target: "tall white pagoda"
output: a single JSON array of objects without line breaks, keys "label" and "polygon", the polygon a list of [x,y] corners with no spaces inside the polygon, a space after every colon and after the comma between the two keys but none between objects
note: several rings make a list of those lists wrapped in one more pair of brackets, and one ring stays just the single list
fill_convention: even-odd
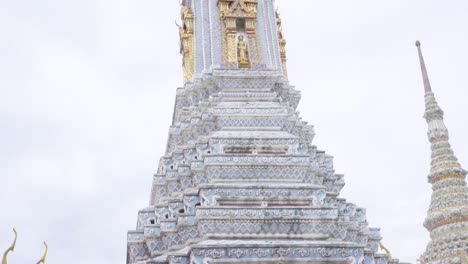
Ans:
[{"label": "tall white pagoda", "polygon": [[428,137],[431,144],[431,168],[428,180],[432,185],[433,191],[429,210],[424,225],[430,233],[431,240],[420,260],[422,264],[468,264],[468,190],[465,179],[467,173],[458,162],[449,143],[449,135],[443,119],[444,114],[436,100],[430,84],[419,41],[415,43],[418,49],[425,91],[425,112],[424,116],[428,124]]},{"label": "tall white pagoda", "polygon": [[[165,155],[161,158],[157,172],[154,176],[149,205],[139,211],[136,229],[128,233],[128,264],[221,264],[252,263],[260,264],[289,263],[303,264],[310,263],[351,264],[355,263],[376,264],[398,263],[381,244],[380,229],[370,227],[366,219],[366,210],[339,196],[344,184],[343,175],[335,174],[332,157],[312,144],[314,133],[313,127],[304,122],[296,110],[301,95],[287,80],[285,42],[281,30],[281,21],[274,7],[274,0],[184,0],[181,4],[181,22],[179,27],[184,73],[184,87],[177,89],[174,112]],[[384,248],[387,253],[379,253],[379,248]]]}]

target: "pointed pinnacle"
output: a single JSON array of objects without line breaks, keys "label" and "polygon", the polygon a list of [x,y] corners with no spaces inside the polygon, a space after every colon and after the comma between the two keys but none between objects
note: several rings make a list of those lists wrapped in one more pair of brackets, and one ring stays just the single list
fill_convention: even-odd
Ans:
[{"label": "pointed pinnacle", "polygon": [[432,90],[429,79],[427,71],[424,60],[421,49],[421,43],[419,40],[415,42],[418,49],[419,57],[421,68],[423,79],[425,91],[427,93],[432,92]]}]

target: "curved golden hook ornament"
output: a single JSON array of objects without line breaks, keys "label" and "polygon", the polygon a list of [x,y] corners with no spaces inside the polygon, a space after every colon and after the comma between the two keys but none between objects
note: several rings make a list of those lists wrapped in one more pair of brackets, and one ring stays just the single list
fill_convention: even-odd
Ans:
[{"label": "curved golden hook ornament", "polygon": [[45,264],[46,259],[48,252],[48,246],[46,242],[43,242],[45,246],[45,251],[42,257],[36,264],[41,264],[39,263]]},{"label": "curved golden hook ornament", "polygon": [[2,259],[2,264],[7,264],[7,257],[9,252],[14,251],[16,245],[18,234],[17,236],[17,232],[14,227],[13,229],[15,236],[14,240],[12,244],[5,252]]},{"label": "curved golden hook ornament", "polygon": [[380,242],[379,243],[380,249],[385,251],[387,255],[390,260],[393,259],[390,251]]}]

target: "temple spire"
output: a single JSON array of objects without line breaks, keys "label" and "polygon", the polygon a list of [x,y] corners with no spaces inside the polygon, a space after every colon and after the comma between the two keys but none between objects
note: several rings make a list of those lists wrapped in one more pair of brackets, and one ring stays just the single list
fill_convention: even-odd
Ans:
[{"label": "temple spire", "polygon": [[420,46],[420,42],[416,41],[419,55],[425,89],[425,112],[424,116],[428,125],[428,137],[431,144],[431,169],[428,179],[432,186],[433,194],[432,192],[431,202],[424,225],[430,233],[431,239],[427,246],[426,250],[419,261],[423,264],[450,263],[466,263],[463,261],[468,261],[468,238],[466,235],[466,227],[468,227],[468,191],[465,180],[466,172],[459,163],[453,151],[449,142],[449,134],[443,119],[444,114],[442,110],[439,106],[430,85],[428,76]]},{"label": "temple spire", "polygon": [[432,91],[427,71],[424,60],[421,48],[421,44],[419,40],[415,42],[418,49],[419,57],[421,68],[423,79],[425,91],[427,93]]}]

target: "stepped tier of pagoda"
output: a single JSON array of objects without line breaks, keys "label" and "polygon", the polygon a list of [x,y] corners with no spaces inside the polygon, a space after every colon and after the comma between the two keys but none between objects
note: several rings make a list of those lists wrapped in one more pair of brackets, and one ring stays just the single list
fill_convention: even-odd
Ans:
[{"label": "stepped tier of pagoda", "polygon": [[[333,167],[333,158],[313,145],[314,129],[300,118],[297,108],[301,94],[289,84],[287,75],[285,41],[282,32],[281,20],[272,0],[182,0],[179,30],[185,86],[177,90],[172,124],[170,128],[166,151],[154,176],[149,206],[139,211],[136,230],[128,232],[127,264],[145,264],[284,263],[324,263],[351,264],[356,263],[377,264],[398,263],[382,245],[379,228],[370,228],[366,218],[366,210],[340,197],[340,192],[344,186],[343,175],[336,174]],[[386,250],[385,254],[378,253],[380,248]]]},{"label": "stepped tier of pagoda", "polygon": [[128,233],[128,263],[179,263],[184,264],[257,262],[262,263],[312,263],[324,261],[336,263],[399,263],[385,254],[378,253],[381,238],[379,229],[369,227],[366,217],[366,210],[341,198],[339,194],[344,185],[343,175],[335,174],[332,157],[312,144],[314,133],[313,127],[302,121],[296,109],[301,94],[287,83],[279,72],[264,70],[239,70],[215,70],[188,83],[177,91],[173,124],[170,129],[167,152],[160,160],[158,171],[154,176],[150,204],[139,212],[136,230]]}]

